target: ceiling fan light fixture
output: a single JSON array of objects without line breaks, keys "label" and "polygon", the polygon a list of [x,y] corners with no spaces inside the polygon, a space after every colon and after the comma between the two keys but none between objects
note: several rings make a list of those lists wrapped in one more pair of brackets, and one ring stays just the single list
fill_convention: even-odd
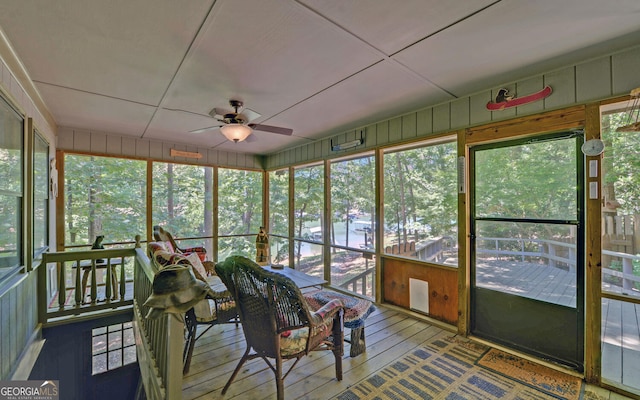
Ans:
[{"label": "ceiling fan light fixture", "polygon": [[229,123],[219,128],[221,132],[228,140],[236,143],[243,141],[252,133],[252,129],[248,126],[243,124],[235,123]]}]

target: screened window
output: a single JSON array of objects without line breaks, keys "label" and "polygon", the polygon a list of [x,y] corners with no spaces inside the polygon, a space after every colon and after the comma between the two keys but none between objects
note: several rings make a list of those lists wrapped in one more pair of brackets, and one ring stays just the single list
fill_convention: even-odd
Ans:
[{"label": "screened window", "polygon": [[363,296],[374,297],[375,263],[373,255],[376,230],[375,199],[376,188],[375,179],[375,160],[373,155],[338,161],[331,163],[330,177],[331,193],[331,224],[330,228],[331,258],[331,284]]},{"label": "screened window", "polygon": [[373,242],[375,234],[375,161],[373,155],[355,159],[331,163],[331,244],[358,249],[374,249]]},{"label": "screened window", "polygon": [[145,237],[146,227],[146,162],[118,158],[65,154],[65,188],[64,192],[65,214],[65,246],[92,244],[97,235],[105,235],[104,243],[132,241],[137,234]]},{"label": "screened window", "polygon": [[219,168],[218,173],[218,232],[220,237],[219,241],[218,260],[223,260],[231,254],[244,255],[254,260],[256,251],[255,239],[263,222],[263,197],[262,172]]},{"label": "screened window", "polygon": [[34,143],[34,179],[33,183],[34,187],[34,203],[33,208],[34,212],[33,227],[33,244],[34,256],[41,253],[47,249],[48,245],[48,224],[49,176],[49,148],[48,144],[40,135],[36,133]]},{"label": "screened window", "polygon": [[289,173],[287,169],[269,172],[269,221],[268,232],[270,235],[270,248],[271,262],[274,263],[289,265],[289,201]]},{"label": "screened window", "polygon": [[269,233],[273,235],[278,235],[288,237],[289,221],[289,174],[287,170],[274,171],[269,173]]},{"label": "screened window", "polygon": [[393,149],[384,154],[384,253],[391,254],[441,264],[457,266],[457,168],[456,161],[457,147],[454,137],[447,142],[440,141],[426,144],[421,147],[406,149]]},{"label": "screened window", "polygon": [[315,276],[324,277],[323,248],[321,244],[315,244],[311,242],[321,243],[323,239],[323,230],[324,188],[324,169],[323,165],[296,168],[294,175],[294,238],[303,240],[294,240],[294,268]]},{"label": "screened window", "polygon": [[9,272],[21,266],[22,262],[22,231],[21,227],[22,219],[23,181],[23,151],[24,147],[23,136],[23,120],[4,100],[0,99],[0,279],[7,276]]},{"label": "screened window", "polygon": [[208,167],[168,163],[153,163],[153,179],[152,186],[153,198],[152,202],[153,218],[153,225],[160,225],[178,239],[178,246],[183,247],[204,246],[210,255],[212,250],[211,239],[202,239],[202,237],[212,237],[213,222],[213,169]]},{"label": "screened window", "polygon": [[294,237],[306,240],[318,242],[322,242],[323,238],[323,228],[322,223],[323,219],[324,191],[324,169],[323,165],[317,165],[315,166],[303,167],[295,170],[294,181]]}]

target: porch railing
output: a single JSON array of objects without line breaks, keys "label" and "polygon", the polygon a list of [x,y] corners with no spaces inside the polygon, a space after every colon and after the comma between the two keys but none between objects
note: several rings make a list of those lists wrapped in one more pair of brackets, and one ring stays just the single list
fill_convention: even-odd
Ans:
[{"label": "porch railing", "polygon": [[[551,267],[567,269],[572,272],[576,270],[576,245],[559,241],[535,239],[497,238],[478,238],[477,242],[485,245],[478,248],[476,253],[490,255],[499,258],[516,258],[522,261],[534,261],[541,260]],[[640,293],[636,288],[636,283],[640,283],[640,277],[634,273],[634,262],[640,265],[640,256],[616,251],[602,250],[603,260],[602,274],[603,281],[609,284],[608,290],[619,293],[633,294],[640,297]],[[526,251],[526,243],[534,243],[537,248],[533,251]],[[517,243],[517,249],[513,250],[513,246],[502,246],[506,243],[510,244]],[[492,246],[488,246],[490,242]]]},{"label": "porch railing", "polygon": [[134,293],[133,308],[134,320],[133,324],[136,341],[137,354],[141,375],[141,381],[144,387],[147,399],[153,400],[178,399],[182,398],[182,375],[184,336],[184,325],[179,319],[172,315],[166,314],[156,319],[149,319],[145,318],[150,308],[143,305],[152,292],[152,283],[156,269],[142,249],[138,248],[136,251],[134,273]]},{"label": "porch railing", "polygon": [[373,297],[373,288],[375,285],[374,279],[375,277],[375,268],[371,268],[348,280],[341,284],[340,287],[357,294],[368,297]]},{"label": "porch railing", "polygon": [[[134,258],[136,253],[134,248],[120,248],[114,249],[54,252],[43,253],[43,262],[39,272],[39,294],[39,321],[44,324],[50,319],[133,305],[133,288],[130,284]],[[98,276],[102,276],[104,282],[99,282]]]}]

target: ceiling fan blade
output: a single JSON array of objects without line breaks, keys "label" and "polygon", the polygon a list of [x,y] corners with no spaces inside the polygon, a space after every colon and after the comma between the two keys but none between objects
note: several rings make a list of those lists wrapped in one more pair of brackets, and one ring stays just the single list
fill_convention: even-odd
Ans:
[{"label": "ceiling fan blade", "polygon": [[217,126],[212,126],[198,129],[189,131],[189,133],[200,133],[214,129],[220,127],[220,125],[215,125]]},{"label": "ceiling fan blade", "polygon": [[261,114],[251,109],[247,108],[243,108],[240,114],[242,114],[248,122],[256,119],[260,117],[262,115]]},{"label": "ceiling fan blade", "polygon": [[214,118],[219,120],[223,118],[227,114],[234,113],[231,111],[220,108],[213,108],[209,113],[210,116]]},{"label": "ceiling fan blade", "polygon": [[268,132],[285,135],[291,136],[293,134],[293,130],[292,129],[273,126],[260,124],[249,124],[247,125],[255,130],[258,130]]}]

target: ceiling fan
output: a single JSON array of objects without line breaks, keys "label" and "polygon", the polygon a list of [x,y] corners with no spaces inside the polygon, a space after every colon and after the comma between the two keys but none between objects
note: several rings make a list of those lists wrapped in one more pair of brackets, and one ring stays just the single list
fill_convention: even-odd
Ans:
[{"label": "ceiling fan", "polygon": [[243,102],[239,100],[230,100],[229,103],[234,110],[233,112],[217,108],[212,109],[208,114],[213,118],[217,120],[220,124],[191,131],[189,133],[198,133],[207,131],[219,127],[222,134],[229,140],[237,143],[243,141],[255,130],[291,136],[293,132],[292,129],[262,124],[250,123],[250,121],[260,117],[260,114],[247,108],[243,108]]}]

